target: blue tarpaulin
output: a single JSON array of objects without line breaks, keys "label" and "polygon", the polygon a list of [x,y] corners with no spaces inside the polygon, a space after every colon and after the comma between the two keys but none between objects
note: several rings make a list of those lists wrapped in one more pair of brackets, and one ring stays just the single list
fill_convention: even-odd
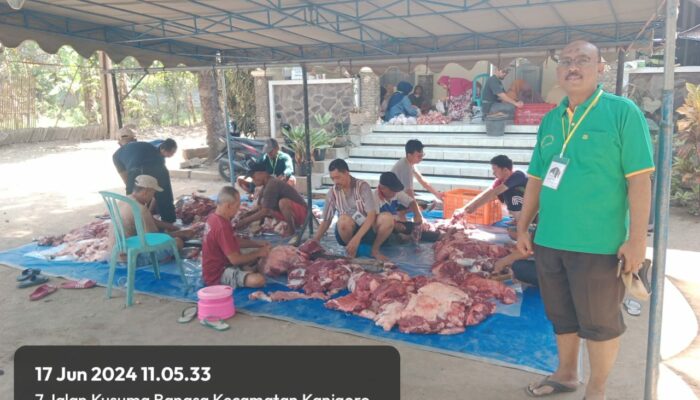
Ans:
[{"label": "blue tarpaulin", "polygon": [[[235,303],[238,310],[254,315],[265,316],[376,339],[415,345],[428,350],[450,354],[539,373],[549,373],[555,370],[557,361],[556,345],[551,326],[544,314],[542,302],[537,289],[529,288],[518,294],[518,301],[513,305],[497,307],[497,312],[478,325],[467,328],[465,333],[454,335],[440,335],[402,334],[395,329],[386,333],[370,320],[325,308],[320,300],[299,300],[275,303],[249,300],[248,296],[253,290],[243,288],[235,291]],[[44,274],[75,279],[90,278],[106,286],[109,266],[104,262],[86,262],[47,260],[27,255],[41,251],[45,253],[48,248],[30,244],[25,246],[0,253],[0,262],[17,267],[41,268]],[[161,280],[156,280],[150,266],[139,268],[136,273],[135,290],[142,293],[189,302],[196,302],[196,289],[201,287],[201,271],[198,265],[185,261],[187,277],[195,288],[186,294],[174,263],[161,265]],[[431,244],[421,244],[420,246],[408,245],[386,247],[382,250],[411,275],[428,274],[432,256]],[[126,268],[118,268],[115,279],[116,287],[123,287],[126,279]],[[283,280],[269,282],[264,291],[287,290]],[[338,252],[338,247],[330,237],[323,243],[325,247]],[[274,241],[280,242],[278,237],[265,237]]]}]

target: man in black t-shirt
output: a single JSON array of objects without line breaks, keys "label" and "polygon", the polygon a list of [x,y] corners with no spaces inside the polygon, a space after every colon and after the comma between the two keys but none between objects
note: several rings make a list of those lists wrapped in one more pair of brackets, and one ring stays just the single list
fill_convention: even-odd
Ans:
[{"label": "man in black t-shirt", "polygon": [[164,191],[156,193],[155,198],[157,209],[162,221],[172,223],[176,222],[176,216],[173,201],[173,195],[169,173],[165,165],[165,158],[172,157],[177,149],[177,143],[172,139],[166,139],[157,147],[148,142],[130,142],[119,148],[113,155],[113,162],[126,187],[126,195],[131,194],[136,176],[143,175],[149,175],[157,179],[159,185]]},{"label": "man in black t-shirt", "polygon": [[497,198],[506,205],[512,217],[517,221],[523,204],[524,192],[527,182],[527,176],[521,171],[513,171],[513,162],[505,155],[498,155],[490,160],[493,172],[496,179],[490,188],[482,192],[466,205],[462,208],[455,211],[453,215],[454,220],[464,219],[465,214],[473,213],[480,207]]}]

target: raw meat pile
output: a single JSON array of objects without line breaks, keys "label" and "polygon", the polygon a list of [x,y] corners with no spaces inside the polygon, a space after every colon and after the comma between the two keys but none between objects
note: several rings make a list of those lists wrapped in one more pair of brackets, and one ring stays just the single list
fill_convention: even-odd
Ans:
[{"label": "raw meat pile", "polygon": [[37,244],[41,246],[57,246],[65,243],[65,247],[59,252],[54,255],[54,257],[69,257],[77,260],[90,262],[107,260],[109,254],[108,241],[109,230],[111,229],[111,224],[109,220],[96,220],[84,226],[75,229],[63,235],[45,237],[38,240]]},{"label": "raw meat pile", "polygon": [[191,196],[183,196],[178,199],[175,204],[177,218],[181,220],[184,225],[188,225],[196,221],[205,221],[207,216],[216,209],[216,203],[212,200],[206,197],[199,196],[193,193]]},{"label": "raw meat pile", "polygon": [[493,270],[495,262],[499,259],[510,254],[510,250],[504,246],[491,243],[470,238],[467,232],[463,231],[450,232],[445,233],[439,241],[434,244],[434,257],[435,263],[432,268],[433,274],[436,275],[435,270],[445,268],[454,269],[454,265],[459,266],[463,271],[466,267],[468,272],[480,274],[487,278]]},{"label": "raw meat pile", "polygon": [[307,254],[293,246],[277,246],[273,248],[265,259],[260,261],[260,271],[266,275],[274,276],[278,276],[286,273],[290,270],[300,267],[308,265],[309,261],[309,258]]},{"label": "raw meat pile", "polygon": [[423,125],[447,124],[451,123],[451,118],[442,114],[437,111],[431,111],[426,114],[421,115],[417,118],[417,123]]},{"label": "raw meat pile", "polygon": [[354,272],[348,283],[351,294],[325,302],[328,308],[352,313],[371,320],[388,332],[396,325],[402,333],[429,333],[452,334],[463,332],[466,326],[478,324],[495,311],[495,305],[487,300],[495,297],[507,304],[515,301],[515,291],[499,282],[490,281],[473,274],[465,274],[459,285],[450,279],[442,277],[432,278],[421,276],[412,278],[400,271],[393,271],[388,273],[376,274],[365,272]]},{"label": "raw meat pile", "polygon": [[321,293],[329,297],[334,295],[347,288],[349,277],[354,272],[363,271],[362,266],[352,263],[346,259],[340,259],[332,260],[320,259],[306,266],[300,266],[288,272],[288,282],[287,286],[292,289],[302,289],[307,294]]},{"label": "raw meat pile", "polygon": [[[324,256],[325,252],[317,242],[308,241],[297,249],[290,246],[281,246],[274,249],[266,263],[267,272],[280,273],[286,268],[288,272],[288,287],[292,289],[303,289],[304,293],[285,291],[266,293],[259,291],[252,293],[249,298],[269,302],[302,299],[313,299],[328,300],[325,304],[327,308],[355,314],[373,320],[375,324],[388,331],[395,326],[403,333],[429,333],[454,334],[463,332],[466,326],[478,324],[495,311],[495,305],[490,300],[495,298],[506,304],[514,303],[517,298],[514,290],[500,282],[484,279],[442,253],[450,250],[463,258],[472,254],[484,264],[492,256],[499,256],[505,249],[469,238],[463,234],[455,234],[436,244],[442,259],[433,266],[433,277],[422,276],[412,277],[399,270],[371,273],[347,259],[337,259],[331,260],[320,258],[311,263],[304,263],[304,256],[307,260]],[[350,290],[350,294],[332,299],[328,299],[346,288]],[[294,260],[298,263],[296,268],[290,268],[288,260]]]}]

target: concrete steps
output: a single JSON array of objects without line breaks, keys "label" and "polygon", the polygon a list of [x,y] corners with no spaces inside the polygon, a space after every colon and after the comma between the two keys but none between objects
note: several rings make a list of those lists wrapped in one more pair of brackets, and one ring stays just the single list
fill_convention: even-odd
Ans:
[{"label": "concrete steps", "polygon": [[[442,176],[472,178],[481,178],[492,179],[493,177],[491,165],[487,162],[483,163],[473,162],[431,161],[423,161],[416,166],[420,173],[426,176]],[[357,158],[351,158],[346,160],[352,172],[372,172],[381,174],[383,172],[390,171],[396,161],[393,159],[379,159]],[[526,169],[525,165],[515,166],[515,168]]]},{"label": "concrete steps", "polygon": [[[431,146],[424,149],[424,160],[419,166],[431,160],[442,160],[462,162],[466,160],[473,162],[481,162],[488,163],[490,159],[499,154],[506,154],[517,164],[528,164],[532,154],[531,148],[525,149],[480,148],[468,148]],[[350,148],[349,152],[350,160],[355,158],[366,159],[374,158],[381,159],[393,159],[394,162],[400,158],[405,156],[404,143],[400,145],[384,145],[376,146],[366,145],[358,147]]]},{"label": "concrete steps", "polygon": [[[405,155],[404,145],[409,139],[419,139],[425,145],[423,161],[416,167],[439,192],[461,188],[478,189],[489,188],[494,180],[489,160],[499,154],[506,154],[515,162],[515,169],[526,170],[532,155],[532,150],[536,142],[537,126],[507,125],[503,136],[495,137],[486,135],[485,125],[481,124],[472,125],[421,125],[405,126],[375,125],[369,133],[359,135],[352,141],[357,145],[344,151],[333,151],[328,158],[341,158],[347,161],[354,177],[368,181],[373,188],[377,186],[380,173],[391,170],[396,161]],[[314,170],[318,173],[323,172],[320,191],[332,185],[325,163]],[[425,190],[418,182],[414,181],[416,190]]]},{"label": "concrete steps", "polygon": [[[439,176],[428,177],[429,182],[437,191],[446,191],[461,188],[477,189],[481,190],[490,186],[493,179],[482,179]],[[352,176],[358,179],[367,181],[373,188],[377,186],[380,173],[366,172],[352,172]],[[332,185],[332,181],[328,175],[324,176],[322,181],[325,187]],[[425,191],[423,187],[416,181],[414,183],[414,188],[418,191]]]}]

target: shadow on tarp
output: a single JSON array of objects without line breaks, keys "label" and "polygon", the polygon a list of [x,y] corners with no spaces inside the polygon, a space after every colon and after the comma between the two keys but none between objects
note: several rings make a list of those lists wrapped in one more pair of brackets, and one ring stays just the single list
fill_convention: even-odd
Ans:
[{"label": "shadow on tarp", "polygon": [[[413,345],[431,351],[439,352],[537,373],[550,373],[556,369],[557,361],[556,345],[551,325],[545,316],[541,298],[537,289],[529,288],[518,294],[519,300],[514,306],[499,306],[496,313],[477,326],[469,327],[464,333],[455,335],[440,335],[402,334],[396,328],[387,333],[369,320],[353,315],[326,309],[320,300],[300,300],[276,303],[249,300],[248,295],[254,290],[243,288],[235,291],[235,302],[238,310],[254,315],[269,317],[374,339]],[[0,253],[0,262],[18,268],[41,268],[46,275],[59,276],[74,279],[93,279],[102,286],[106,285],[109,267],[106,262],[49,261],[38,258],[25,256],[26,254],[48,248],[31,244]],[[187,278],[195,288],[186,294],[174,263],[161,264],[161,280],[156,280],[150,266],[139,268],[136,273],[135,288],[138,292],[181,301],[196,302],[196,289],[202,287],[200,267],[186,260],[185,265]],[[417,248],[413,245],[387,247],[384,251],[411,275],[428,274],[432,258],[431,244],[422,244]],[[264,291],[287,290],[283,280],[269,281]],[[123,287],[126,280],[126,268],[118,268],[115,277],[116,287]],[[330,238],[322,243],[332,251],[340,254],[341,248]],[[271,236],[264,238],[281,244],[279,237]],[[120,298],[113,301],[124,301]]]}]

